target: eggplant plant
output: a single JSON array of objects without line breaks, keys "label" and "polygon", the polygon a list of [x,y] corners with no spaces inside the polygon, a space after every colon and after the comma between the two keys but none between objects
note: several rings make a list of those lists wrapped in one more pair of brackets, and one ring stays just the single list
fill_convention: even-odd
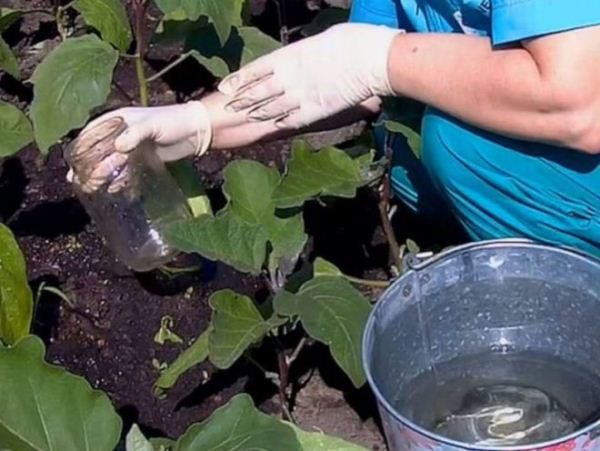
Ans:
[{"label": "eggplant plant", "polygon": [[[115,69],[120,59],[134,59],[139,90],[139,100],[127,98],[127,103],[149,104],[148,86],[186,58],[192,57],[216,76],[221,77],[263,54],[278,47],[280,43],[253,27],[247,26],[249,6],[247,0],[157,0],[156,3],[163,13],[150,43],[154,45],[180,37],[185,29],[185,52],[171,64],[158,73],[148,76],[144,62],[149,46],[147,38],[149,0],[132,0],[132,21],[121,0],[75,0],[63,5],[58,1],[53,8],[18,9],[0,8],[0,70],[25,85],[33,85],[33,99],[25,111],[16,105],[0,100],[0,134],[4,137],[0,146],[0,158],[12,155],[33,141],[43,154],[47,154],[52,147],[73,130],[83,127],[94,113],[104,106],[113,87],[124,92],[114,78]],[[31,14],[42,15],[55,23],[58,43],[40,62],[29,79],[22,80],[21,62],[1,36],[9,28],[18,27],[24,16]]]}]

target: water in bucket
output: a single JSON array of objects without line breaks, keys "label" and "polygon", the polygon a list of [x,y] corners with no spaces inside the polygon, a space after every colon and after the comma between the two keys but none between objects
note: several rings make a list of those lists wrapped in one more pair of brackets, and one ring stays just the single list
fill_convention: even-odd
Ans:
[{"label": "water in bucket", "polygon": [[555,445],[573,441],[573,449],[596,449],[596,426],[600,427],[600,264],[577,254],[525,242],[498,241],[455,250],[406,274],[395,283],[378,302],[366,328],[363,354],[369,381],[380,403],[384,427],[390,449],[396,451],[436,449],[451,450],[514,449],[523,445],[529,449],[550,450]]}]

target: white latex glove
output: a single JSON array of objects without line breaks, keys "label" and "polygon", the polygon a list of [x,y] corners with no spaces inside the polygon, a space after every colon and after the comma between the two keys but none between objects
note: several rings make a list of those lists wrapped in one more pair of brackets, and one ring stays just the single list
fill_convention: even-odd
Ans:
[{"label": "white latex glove", "polygon": [[[128,155],[142,142],[148,140],[155,142],[158,155],[163,161],[174,161],[196,155],[201,155],[207,151],[211,143],[213,133],[211,119],[205,106],[199,100],[182,104],[154,107],[128,107],[119,109],[103,115],[88,124],[82,131],[81,136],[88,136],[76,145],[74,151],[78,153],[88,152],[99,141],[94,135],[103,136],[102,124],[112,118],[122,118],[127,128],[114,140],[114,151],[99,161],[85,184],[81,184],[71,168],[67,175],[67,180],[80,185],[84,192],[93,192],[103,185],[107,177],[122,171],[128,160]],[[116,192],[125,182],[126,172],[112,181],[108,192]]]},{"label": "white latex glove", "polygon": [[405,31],[376,25],[347,23],[334,26],[319,34],[279,49],[252,62],[225,78],[219,85],[219,91],[232,98],[227,107],[235,111],[248,110],[250,120],[259,121],[275,120],[278,127],[286,129],[299,129],[343,111],[375,96],[394,95],[388,77],[388,58],[393,38]]}]

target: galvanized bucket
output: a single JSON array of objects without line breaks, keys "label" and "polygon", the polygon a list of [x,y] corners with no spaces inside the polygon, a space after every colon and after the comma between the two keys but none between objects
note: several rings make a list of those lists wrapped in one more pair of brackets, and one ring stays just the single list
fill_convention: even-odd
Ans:
[{"label": "galvanized bucket", "polygon": [[[378,301],[368,321],[363,340],[363,359],[368,381],[376,396],[388,445],[391,451],[535,450],[540,451],[600,451],[600,385],[595,382],[600,381],[600,260],[575,250],[548,246],[525,240],[504,239],[471,244],[449,250],[424,261],[414,262],[407,271],[390,286]],[[577,419],[577,426],[563,435],[521,445],[490,446],[463,441],[440,434],[424,420],[431,413],[419,411],[419,403],[428,393],[407,403],[411,395],[402,392],[412,380],[455,359],[483,353],[509,357],[522,353],[540,353],[585,370],[585,383],[572,383],[565,378],[548,376],[547,387],[537,387],[548,391],[559,400],[568,393],[572,417]],[[501,363],[497,379],[514,380],[521,366]],[[464,367],[465,377],[471,377],[486,366],[474,364],[472,368]]]}]

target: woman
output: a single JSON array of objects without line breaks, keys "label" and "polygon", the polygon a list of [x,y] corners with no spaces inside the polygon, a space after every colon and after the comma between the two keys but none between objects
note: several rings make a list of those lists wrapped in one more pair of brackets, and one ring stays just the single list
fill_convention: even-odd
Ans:
[{"label": "woman", "polygon": [[[350,21],[278,50],[255,61],[223,80],[217,92],[198,102],[165,107],[119,110],[109,114],[123,116],[130,128],[117,142],[119,162],[141,139],[153,139],[164,146],[188,140],[190,154],[248,144],[252,142],[342,124],[378,110],[382,96],[409,97],[428,105],[422,126],[422,160],[416,161],[400,142],[395,151],[393,182],[395,194],[412,208],[434,220],[444,220],[443,211],[451,211],[474,240],[516,236],[576,247],[600,255],[600,167],[600,2],[584,0],[354,0]],[[164,158],[181,158],[182,153]]]}]

